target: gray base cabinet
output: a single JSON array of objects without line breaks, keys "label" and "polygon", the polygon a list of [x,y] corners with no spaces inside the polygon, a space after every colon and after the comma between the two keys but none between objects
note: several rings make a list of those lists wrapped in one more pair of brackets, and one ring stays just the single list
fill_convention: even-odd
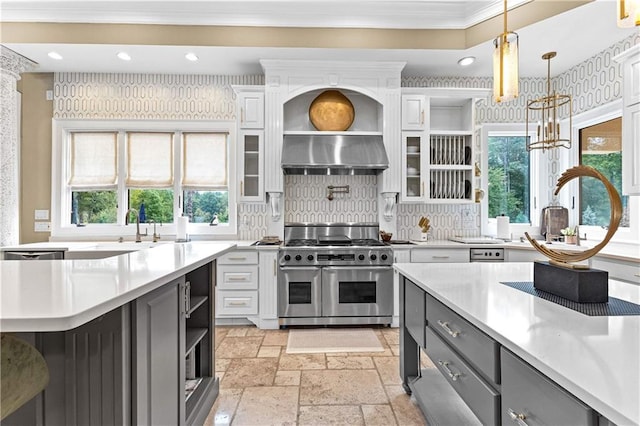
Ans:
[{"label": "gray base cabinet", "polygon": [[213,328],[215,263],[209,263],[202,266],[78,328],[63,332],[21,333],[21,337],[35,345],[45,358],[50,372],[50,382],[43,392],[2,421],[2,425],[181,425],[203,424],[218,394],[219,384],[214,374],[214,332]]},{"label": "gray base cabinet", "polygon": [[512,425],[514,421],[521,420],[528,426],[557,425],[584,425],[595,426],[598,420],[596,412],[587,406],[506,349],[502,348],[501,353],[502,385],[502,425]]},{"label": "gray base cabinet", "polygon": [[135,320],[133,338],[135,342],[132,355],[133,399],[133,423],[139,425],[172,424],[183,424],[181,409],[184,403],[184,393],[182,389],[182,355],[184,351],[184,315],[180,311],[181,295],[184,291],[185,279],[181,278],[141,297],[134,302],[134,316]]},{"label": "gray base cabinet", "polygon": [[[464,424],[537,426],[548,425],[581,425],[585,426],[608,425],[609,421],[508,350],[496,341],[407,278],[401,275],[399,291],[400,297],[400,374],[405,392],[414,395],[429,424]],[[421,348],[430,357],[437,369],[420,369]]]}]

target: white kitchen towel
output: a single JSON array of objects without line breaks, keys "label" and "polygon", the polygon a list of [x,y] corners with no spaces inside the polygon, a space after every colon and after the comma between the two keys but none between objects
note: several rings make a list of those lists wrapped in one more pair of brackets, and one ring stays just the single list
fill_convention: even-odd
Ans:
[{"label": "white kitchen towel", "polygon": [[510,220],[508,216],[503,215],[496,217],[497,223],[497,238],[501,239],[510,240],[510,234],[509,230]]}]

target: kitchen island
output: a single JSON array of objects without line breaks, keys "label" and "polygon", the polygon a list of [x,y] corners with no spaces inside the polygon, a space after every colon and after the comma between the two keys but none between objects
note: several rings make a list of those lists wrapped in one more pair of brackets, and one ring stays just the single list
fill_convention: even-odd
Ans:
[{"label": "kitchen island", "polygon": [[[213,341],[213,287],[215,283],[215,259],[235,248],[234,244],[212,243],[167,244],[103,259],[73,260],[0,261],[0,331],[13,333],[31,343],[42,353],[49,368],[50,381],[45,391],[7,418],[2,424],[190,424],[203,422],[217,394],[218,383],[214,376]],[[185,385],[196,388],[192,393],[185,393]]]},{"label": "kitchen island", "polygon": [[[434,401],[433,389],[443,377],[457,391],[450,393],[472,411],[475,422],[486,424],[507,424],[520,421],[527,424],[606,424],[606,419],[618,425],[639,424],[640,417],[640,316],[588,316],[502,284],[506,282],[533,282],[533,265],[529,263],[483,263],[455,264],[455,272],[449,264],[402,264],[393,265],[401,276],[400,285],[401,325],[400,334],[400,371],[405,389],[415,394],[428,421],[439,421],[429,416],[439,410]],[[640,288],[636,285],[610,280],[608,295],[640,305]],[[420,369],[420,348],[425,350],[442,375]]]}]

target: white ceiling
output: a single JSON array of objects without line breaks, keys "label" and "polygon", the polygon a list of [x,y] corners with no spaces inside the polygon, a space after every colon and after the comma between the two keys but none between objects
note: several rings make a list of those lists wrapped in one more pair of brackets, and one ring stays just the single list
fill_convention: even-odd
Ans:
[{"label": "white ceiling", "polygon": [[[369,28],[465,28],[501,13],[503,3],[499,0],[394,1],[384,0],[295,0],[273,1],[269,0],[131,1],[52,1],[2,0],[2,21],[31,22],[149,23],[168,24]],[[465,50],[317,49],[301,48],[82,45],[22,44],[4,44],[9,48],[37,62],[39,72],[113,72],[232,75],[261,73],[260,59],[368,60],[407,61],[403,75],[480,77],[491,76],[492,42],[488,41]],[[556,75],[596,54],[639,30],[618,28],[615,23],[616,5],[614,0],[598,0],[516,31],[520,37],[520,74],[524,77],[545,77],[547,70],[546,62],[541,59],[542,54],[551,50],[559,52],[551,65],[552,75]],[[464,68],[457,65],[457,60],[464,56],[474,56],[478,59],[472,66]],[[133,58],[128,63],[117,59],[115,54],[125,49]],[[53,49],[65,57],[61,62],[48,58],[47,53]],[[191,51],[201,59],[197,62],[188,62],[183,56]],[[527,0],[509,0],[509,8],[514,5]]]}]

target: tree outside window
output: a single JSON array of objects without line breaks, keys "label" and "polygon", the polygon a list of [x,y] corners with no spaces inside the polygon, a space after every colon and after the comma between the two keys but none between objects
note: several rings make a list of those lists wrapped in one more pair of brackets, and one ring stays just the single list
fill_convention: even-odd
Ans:
[{"label": "tree outside window", "polygon": [[511,223],[530,223],[530,157],[526,147],[528,138],[524,136],[500,135],[488,135],[488,217],[492,218],[503,214],[509,217]]}]

